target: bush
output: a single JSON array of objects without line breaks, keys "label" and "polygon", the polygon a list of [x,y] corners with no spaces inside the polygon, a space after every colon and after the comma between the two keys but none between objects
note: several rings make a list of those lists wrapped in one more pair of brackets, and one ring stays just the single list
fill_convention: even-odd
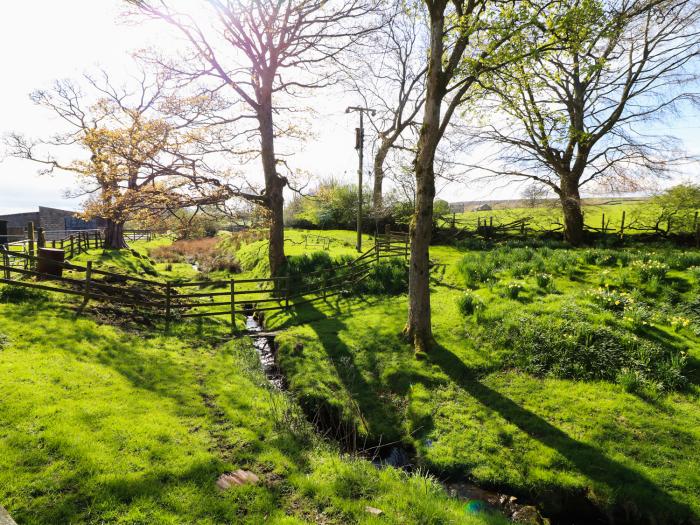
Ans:
[{"label": "bush", "polygon": [[49,300],[49,294],[45,291],[19,285],[7,285],[0,290],[0,302],[12,303],[33,302],[41,302]]},{"label": "bush", "polygon": [[538,318],[531,316],[514,316],[506,319],[496,333],[498,346],[509,349],[510,353],[506,359],[509,364],[537,376],[551,376],[561,378],[583,380],[604,380],[615,381],[622,377],[628,382],[630,372],[640,375],[641,380],[659,390],[670,390],[682,388],[687,382],[683,374],[687,358],[684,354],[669,346],[665,347],[620,330],[604,326],[598,326],[580,319],[583,313],[564,314],[562,319]]},{"label": "bush", "polygon": [[473,294],[469,292],[466,292],[458,298],[457,301],[458,308],[461,314],[466,317],[473,314],[478,311],[483,309],[484,305],[482,301],[477,297]]},{"label": "bush", "polygon": [[2,333],[0,333],[0,351],[3,350],[9,346],[10,342],[10,341],[8,336]]}]

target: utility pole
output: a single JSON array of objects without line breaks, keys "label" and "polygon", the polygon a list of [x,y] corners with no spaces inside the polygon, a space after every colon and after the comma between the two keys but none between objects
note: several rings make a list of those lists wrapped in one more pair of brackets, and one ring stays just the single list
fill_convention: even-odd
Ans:
[{"label": "utility pole", "polygon": [[356,134],[355,149],[358,150],[359,159],[358,176],[358,194],[357,217],[357,237],[356,248],[358,252],[361,252],[362,244],[362,194],[363,172],[363,156],[364,134],[364,114],[367,113],[374,117],[377,111],[364,107],[351,106],[346,109],[346,113],[357,111],[360,115],[360,127],[356,129]]}]

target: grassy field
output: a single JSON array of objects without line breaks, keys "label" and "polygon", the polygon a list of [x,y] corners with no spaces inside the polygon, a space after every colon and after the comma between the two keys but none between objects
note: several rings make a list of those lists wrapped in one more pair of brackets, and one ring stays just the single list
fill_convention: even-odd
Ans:
[{"label": "grassy field", "polygon": [[[538,502],[549,516],[595,520],[603,514],[622,522],[695,523],[700,519],[700,303],[700,251],[636,245],[617,249],[587,248],[574,250],[555,244],[532,246],[478,243],[459,247],[437,246],[431,247],[433,322],[437,346],[425,359],[417,360],[401,336],[406,314],[406,295],[347,295],[268,316],[267,328],[283,330],[278,336],[279,358],[295,402],[328,434],[346,444],[365,446],[397,442],[416,455],[416,462],[442,478],[470,480]],[[354,232],[321,232],[335,241],[309,245],[301,231],[288,231],[287,253],[296,257],[322,250],[335,258],[354,256]],[[266,242],[255,241],[239,245],[224,237],[218,248],[235,254],[243,277],[266,274]],[[159,278],[200,277],[189,262],[168,263],[124,253],[118,257],[108,253],[91,256],[107,257],[131,271],[148,262]],[[202,325],[183,324],[172,337],[219,337],[228,330],[225,321],[211,320]],[[353,497],[336,503],[343,516],[352,522],[366,519]],[[309,460],[296,479],[309,475]],[[164,243],[136,247],[145,251]],[[233,275],[222,269],[213,276]],[[401,283],[401,275],[385,274]],[[393,488],[387,488],[383,497],[390,498]]]},{"label": "grassy field", "polygon": [[[366,461],[342,456],[333,445],[318,438],[288,396],[270,388],[261,373],[254,350],[247,339],[215,344],[211,340],[189,338],[184,330],[168,336],[153,332],[125,332],[87,318],[76,319],[71,305],[54,296],[28,294],[26,290],[0,286],[0,501],[20,524],[93,523],[147,524],[296,523],[440,523],[499,524],[505,521],[497,516],[466,514],[461,501],[447,498],[443,489],[428,476],[405,474],[391,468],[379,470]],[[262,481],[221,492],[214,485],[219,474],[241,468],[254,472]],[[364,510],[369,505],[384,511],[380,518]]]},{"label": "grassy field", "polygon": [[[288,330],[278,337],[281,363],[292,389],[309,414],[322,414],[341,436],[353,427],[360,442],[383,443],[399,441],[415,451],[421,463],[442,476],[473,479],[483,485],[526,495],[542,503],[550,515],[584,512],[589,501],[605,515],[671,523],[700,518],[700,302],[700,252],[662,248],[606,250],[496,246],[481,251],[438,246],[430,250],[434,265],[432,295],[436,348],[423,360],[417,360],[400,335],[406,315],[406,296],[346,299],[299,308],[292,320],[282,314],[268,321]],[[474,309],[459,313],[466,294]]]},{"label": "grassy field", "polygon": [[[595,228],[601,228],[604,216],[606,227],[612,231],[620,231],[623,211],[625,212],[625,222],[627,233],[632,235],[637,232],[629,227],[653,226],[655,214],[659,211],[651,204],[638,201],[623,202],[607,204],[583,204],[584,225]],[[475,228],[479,220],[483,223],[493,218],[494,225],[505,224],[524,218],[528,218],[528,227],[535,230],[549,230],[554,229],[563,222],[561,208],[555,202],[550,205],[533,208],[509,208],[495,209],[491,211],[467,211],[463,213],[456,214],[456,218],[462,227],[467,226],[471,229]],[[451,220],[451,216],[446,219]]]}]

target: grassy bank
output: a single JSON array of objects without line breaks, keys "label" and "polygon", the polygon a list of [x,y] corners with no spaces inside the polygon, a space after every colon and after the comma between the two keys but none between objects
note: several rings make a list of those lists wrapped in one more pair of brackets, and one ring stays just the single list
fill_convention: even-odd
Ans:
[{"label": "grassy bank", "polygon": [[[367,462],[340,456],[332,446],[316,437],[294,404],[285,395],[271,389],[259,371],[254,350],[246,339],[215,345],[206,340],[144,332],[129,334],[86,318],[76,319],[71,308],[57,297],[33,296],[0,286],[0,447],[0,501],[19,523],[285,523],[503,523],[497,517],[466,515],[462,503],[447,498],[440,486],[428,477],[404,474],[393,469],[378,470]],[[214,485],[219,474],[241,468],[258,474],[261,483],[219,491]],[[385,511],[379,518],[364,509],[369,505]]]},{"label": "grassy bank", "polygon": [[[293,390],[308,413],[321,417],[345,440],[378,443],[398,440],[415,450],[423,464],[447,477],[468,478],[541,501],[551,516],[585,511],[585,501],[621,521],[676,523],[700,519],[700,374],[700,293],[699,253],[657,247],[610,250],[497,246],[478,251],[434,246],[430,256],[434,260],[432,298],[436,346],[425,360],[417,360],[400,335],[406,315],[406,296],[350,298],[298,308],[294,321],[309,322],[297,327],[281,316],[276,322],[290,328],[278,337],[281,363]],[[465,294],[469,296],[473,309],[463,307]]]}]

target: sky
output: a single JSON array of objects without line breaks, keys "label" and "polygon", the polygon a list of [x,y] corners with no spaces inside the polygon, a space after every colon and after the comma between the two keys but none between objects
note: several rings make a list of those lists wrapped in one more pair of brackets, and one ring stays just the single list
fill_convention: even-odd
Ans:
[{"label": "sky", "polygon": [[[55,79],[75,78],[100,66],[117,75],[124,72],[131,61],[129,52],[154,45],[161,47],[175,46],[172,32],[159,23],[140,24],[126,23],[122,16],[123,4],[118,0],[26,0],[3,3],[0,19],[0,68],[4,73],[0,88],[0,136],[17,131],[29,137],[47,137],[60,128],[56,118],[30,101],[29,93],[36,89],[50,87]],[[357,125],[357,114],[345,114],[346,106],[360,104],[351,95],[327,90],[317,90],[304,103],[315,108],[313,137],[297,150],[290,160],[291,166],[311,172],[314,179],[333,177],[343,181],[357,181],[357,155],[354,149],[354,129]],[[33,210],[39,205],[75,209],[80,207],[80,200],[66,198],[66,192],[76,185],[72,174],[38,175],[37,165],[29,161],[6,157],[0,148],[0,214]],[[449,201],[516,198],[521,187],[454,184],[444,188],[438,196]],[[700,113],[695,113],[659,126],[682,139],[689,151],[700,155]],[[684,177],[697,176],[689,171]]]}]

